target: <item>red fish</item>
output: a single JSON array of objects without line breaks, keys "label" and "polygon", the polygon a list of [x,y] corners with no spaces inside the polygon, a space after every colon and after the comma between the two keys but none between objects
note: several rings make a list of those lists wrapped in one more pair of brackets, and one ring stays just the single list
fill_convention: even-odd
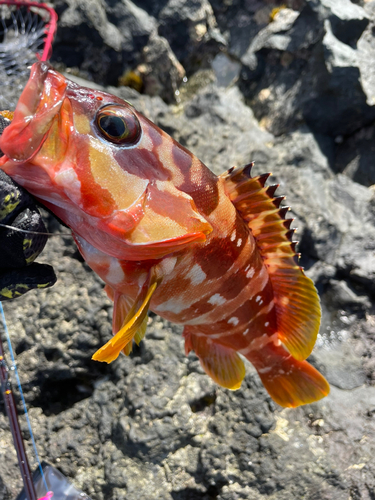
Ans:
[{"label": "red fish", "polygon": [[329,386],[323,376],[305,360],[311,352],[317,337],[321,316],[319,299],[314,285],[298,265],[286,208],[279,208],[282,198],[275,195],[276,186],[264,186],[269,174],[251,177],[251,165],[216,176],[198,159],[152,123],[127,102],[106,93],[80,87],[43,63],[37,63],[32,67],[30,79],[17,105],[12,122],[1,137],[0,148],[5,155],[0,161],[0,167],[61,219],[71,230],[80,251],[90,267],[105,281],[107,294],[114,301],[113,336],[92,358],[110,363],[122,352],[131,353],[133,340],[138,344],[145,335],[148,309],[173,322],[184,325],[185,351],[194,350],[207,374],[220,385],[233,390],[239,388],[246,372],[241,355],[253,364],[271,397],[282,406],[295,406],[316,401],[328,394]]}]

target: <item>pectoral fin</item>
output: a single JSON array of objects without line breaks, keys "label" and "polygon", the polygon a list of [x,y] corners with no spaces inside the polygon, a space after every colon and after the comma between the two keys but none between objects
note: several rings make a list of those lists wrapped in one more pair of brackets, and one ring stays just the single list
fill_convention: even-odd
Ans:
[{"label": "pectoral fin", "polygon": [[116,359],[120,354],[121,350],[125,349],[125,354],[131,353],[131,343],[134,338],[137,344],[141,341],[144,336],[146,329],[148,308],[153,294],[158,284],[155,280],[148,286],[144,286],[141,291],[134,304],[125,318],[123,326],[120,329],[112,338],[92,356],[92,360],[103,361],[109,363]]}]

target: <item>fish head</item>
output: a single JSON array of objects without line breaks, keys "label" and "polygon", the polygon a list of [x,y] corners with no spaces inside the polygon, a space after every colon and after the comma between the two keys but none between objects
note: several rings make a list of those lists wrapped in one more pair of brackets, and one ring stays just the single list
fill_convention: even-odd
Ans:
[{"label": "fish head", "polygon": [[0,161],[0,167],[52,211],[78,235],[99,249],[115,257],[130,260],[158,258],[196,242],[204,242],[212,227],[198,208],[195,201],[200,200],[199,185],[210,186],[213,193],[217,178],[196,158],[127,102],[111,94],[83,87],[69,80],[45,63],[39,62],[32,66],[30,78],[18,102],[11,125],[6,128],[0,139],[0,148],[5,155]]}]

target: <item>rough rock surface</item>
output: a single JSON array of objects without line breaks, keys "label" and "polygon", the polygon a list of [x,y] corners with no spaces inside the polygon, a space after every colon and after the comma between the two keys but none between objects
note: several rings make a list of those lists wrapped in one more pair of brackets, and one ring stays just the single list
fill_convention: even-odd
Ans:
[{"label": "rough rock surface", "polygon": [[[373,68],[375,1],[358,2],[326,0],[289,0],[281,10],[269,0],[219,2],[215,0],[167,1],[131,0],[54,0],[60,19],[53,64],[101,84],[117,85],[119,77],[138,68],[149,96],[123,86],[108,90],[127,99],[218,173],[229,167],[256,160],[256,173],[271,171],[291,207],[306,273],[314,279],[321,297],[323,312],[321,331],[310,361],[322,370],[331,384],[331,394],[321,402],[296,409],[282,409],[271,401],[250,365],[240,391],[232,392],[219,388],[204,374],[194,354],[184,357],[181,329],[151,314],[147,337],[128,359],[123,356],[110,365],[91,362],[91,354],[110,337],[112,307],[105,295],[102,282],[84,264],[66,230],[49,217],[49,228],[54,234],[39,260],[53,264],[60,280],[52,289],[29,293],[24,297],[4,305],[40,457],[59,469],[94,500],[186,499],[250,500],[371,500],[375,498],[375,201],[373,156],[375,75]],[[14,499],[22,487],[4,408],[0,401],[0,500]],[[22,418],[26,442],[32,458],[29,436]],[[185,71],[189,79],[175,92]],[[157,83],[148,87],[146,82],[149,77]]]}]

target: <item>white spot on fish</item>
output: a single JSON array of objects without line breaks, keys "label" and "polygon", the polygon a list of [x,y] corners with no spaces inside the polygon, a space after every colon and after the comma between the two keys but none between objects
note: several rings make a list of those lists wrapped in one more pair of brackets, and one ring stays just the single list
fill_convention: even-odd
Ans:
[{"label": "white spot on fish", "polygon": [[242,239],[240,237],[237,241],[237,246],[240,247],[242,243]]},{"label": "white spot on fish", "polygon": [[69,194],[71,198],[73,193],[74,197],[73,201],[81,201],[81,184],[78,178],[76,173],[73,168],[67,168],[67,169],[60,171],[55,175],[54,180],[58,185],[63,187]]},{"label": "white spot on fish", "polygon": [[243,332],[243,336],[244,336],[249,332],[249,328],[248,328]]},{"label": "white spot on fish", "polygon": [[231,238],[230,238],[232,242],[235,240],[236,236],[236,230],[234,230],[231,235]]},{"label": "white spot on fish", "polygon": [[181,313],[184,310],[190,306],[183,299],[173,298],[171,298],[158,306],[156,311],[154,311],[158,313],[161,312],[171,312],[177,314]]},{"label": "white spot on fish", "polygon": [[276,342],[278,341],[278,334],[276,333],[270,336],[269,336],[265,333],[253,339],[247,347],[243,349],[238,351],[241,354],[245,355],[245,356],[250,352],[255,350],[259,350],[272,341],[276,346]]},{"label": "white spot on fish", "polygon": [[233,317],[228,320],[228,324],[234,324],[232,325],[237,326],[239,322],[239,319],[237,317]]},{"label": "white spot on fish", "polygon": [[256,303],[257,301],[257,303],[261,301],[261,297],[262,296],[258,295],[255,300]]},{"label": "white spot on fish", "polygon": [[124,273],[117,259],[112,259],[110,264],[109,269],[106,275],[106,279],[111,285],[115,285],[121,283],[125,278],[125,277]]},{"label": "white spot on fish", "polygon": [[272,367],[264,367],[266,368],[258,369],[258,372],[262,374],[263,374],[267,373],[271,371]]},{"label": "white spot on fish", "polygon": [[267,327],[269,326],[269,322],[266,322],[264,326]]},{"label": "white spot on fish", "polygon": [[224,297],[219,294],[215,294],[208,299],[208,303],[215,305],[221,305],[225,304],[226,300]]},{"label": "white spot on fish", "polygon": [[253,277],[255,273],[255,269],[254,268],[250,268],[247,272],[246,274],[246,278],[251,278]]},{"label": "white spot on fish", "polygon": [[162,260],[159,265],[161,267],[163,274],[167,276],[168,275],[172,272],[175,266],[177,261],[177,257],[170,257]]},{"label": "white spot on fish", "polygon": [[207,276],[202,269],[200,265],[196,264],[189,270],[190,271],[186,274],[186,278],[190,279],[192,285],[197,285],[201,283],[205,280]]},{"label": "white spot on fish", "polygon": [[284,305],[284,307],[287,306],[289,303],[289,298],[285,296],[283,296],[280,301],[283,307]]}]

